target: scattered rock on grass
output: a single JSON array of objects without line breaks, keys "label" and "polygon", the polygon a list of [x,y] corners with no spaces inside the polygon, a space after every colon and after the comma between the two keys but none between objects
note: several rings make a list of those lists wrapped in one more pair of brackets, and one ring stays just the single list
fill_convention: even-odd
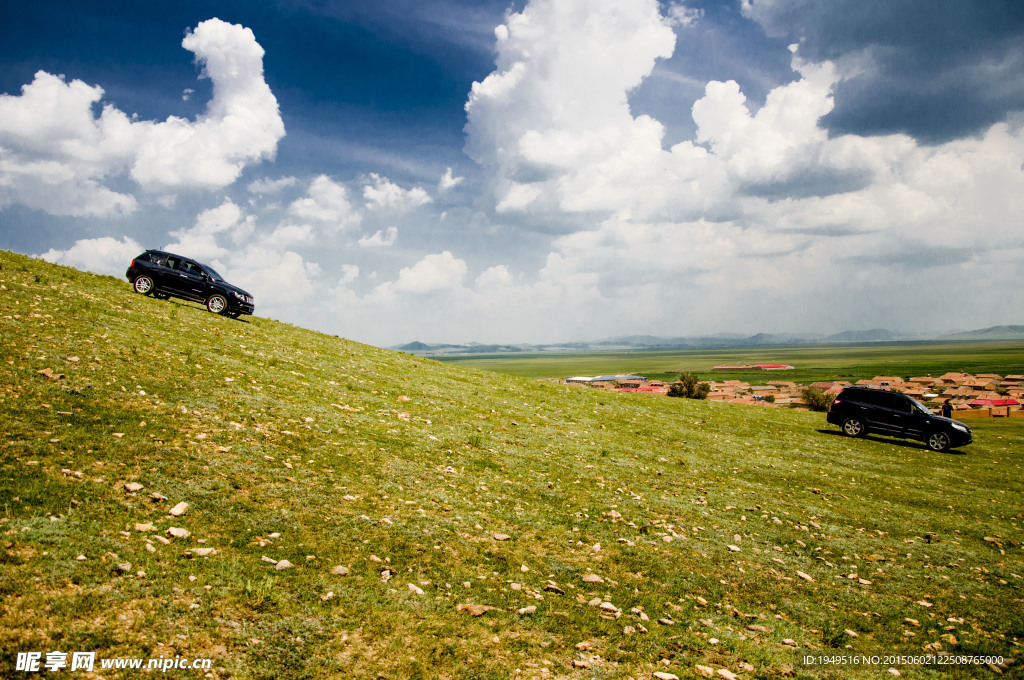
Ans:
[{"label": "scattered rock on grass", "polygon": [[127,491],[131,493],[135,493],[142,490],[145,486],[137,482],[129,482],[124,485],[124,487]]},{"label": "scattered rock on grass", "polygon": [[186,512],[189,507],[188,503],[182,501],[177,504],[169,510],[169,514],[176,517],[180,516]]}]

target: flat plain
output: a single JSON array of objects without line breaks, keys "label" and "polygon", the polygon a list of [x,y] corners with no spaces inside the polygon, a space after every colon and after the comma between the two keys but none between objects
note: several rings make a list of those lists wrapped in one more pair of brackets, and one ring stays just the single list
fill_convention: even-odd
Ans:
[{"label": "flat plain", "polygon": [[[975,444],[939,455],[912,441],[843,438],[820,414],[601,392],[420,359],[258,318],[237,321],[209,314],[199,305],[136,296],[125,282],[0,252],[0,674],[13,675],[19,652],[95,652],[98,658],[212,658],[210,671],[180,671],[172,677],[251,678],[653,678],[657,672],[692,679],[710,671],[720,678],[878,678],[984,677],[1019,672],[1024,630],[1024,554],[1022,550],[1024,434],[1020,418],[974,421]],[[138,677],[139,671],[96,671],[98,678]]]},{"label": "flat plain", "polygon": [[[1024,343],[1008,341],[946,342],[945,341],[763,347],[751,348],[611,351],[605,352],[547,352],[488,355],[444,356],[441,360],[454,365],[493,371],[522,377],[555,378],[609,374],[636,374],[655,379],[673,379],[683,372],[697,373],[704,380],[740,379],[752,383],[774,379],[806,383],[828,380],[845,380],[853,382],[881,375],[893,375],[905,378],[930,375],[935,376],[950,372],[1013,374],[1024,374]],[[791,364],[794,370],[764,371],[712,370],[717,365],[741,366],[772,363]]]}]

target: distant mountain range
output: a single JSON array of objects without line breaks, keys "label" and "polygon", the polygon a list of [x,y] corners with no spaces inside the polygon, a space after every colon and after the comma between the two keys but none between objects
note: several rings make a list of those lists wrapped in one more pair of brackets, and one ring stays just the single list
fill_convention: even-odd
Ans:
[{"label": "distant mountain range", "polygon": [[429,344],[417,341],[390,348],[400,351],[422,356],[499,354],[545,352],[575,352],[588,351],[700,349],[829,344],[853,344],[895,342],[1005,340],[1024,340],[1024,325],[1001,325],[978,330],[943,333],[920,334],[900,333],[882,329],[847,331],[831,335],[799,334],[776,334],[760,333],[748,336],[740,334],[720,334],[700,336],[664,337],[645,335],[624,336],[597,341],[548,344]]}]

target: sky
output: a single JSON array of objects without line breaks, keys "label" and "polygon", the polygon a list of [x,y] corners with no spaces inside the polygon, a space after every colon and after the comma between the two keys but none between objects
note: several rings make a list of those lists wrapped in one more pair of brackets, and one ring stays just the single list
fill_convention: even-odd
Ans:
[{"label": "sky", "polygon": [[408,342],[556,343],[641,334],[679,336],[715,333],[828,333],[875,328],[924,333],[1024,322],[1024,5],[1017,0],[453,0],[205,0],[0,2],[0,248],[120,278],[133,257],[149,248],[167,249],[203,261],[255,296],[257,315],[385,347]]}]

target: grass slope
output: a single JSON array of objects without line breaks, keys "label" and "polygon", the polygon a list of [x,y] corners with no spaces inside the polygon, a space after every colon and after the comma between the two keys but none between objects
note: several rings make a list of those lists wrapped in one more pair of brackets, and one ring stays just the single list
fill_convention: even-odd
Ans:
[{"label": "grass slope", "polygon": [[[954,654],[1017,657],[1024,632],[1021,536],[1024,437],[1019,420],[974,421],[977,442],[960,453],[935,454],[912,442],[844,439],[817,414],[572,389],[427,361],[257,318],[242,322],[212,315],[197,305],[140,297],[123,282],[0,252],[0,592],[0,674],[12,674],[18,651],[94,651],[98,657],[214,658],[210,678],[651,678],[656,671],[697,678],[698,665],[747,677],[877,677],[892,666],[908,677],[991,675],[985,665],[925,665],[899,661],[873,665],[808,665],[804,656]],[[138,677],[137,671],[96,671],[103,677]],[[189,508],[177,518],[167,511],[181,501]],[[202,671],[178,671],[177,677],[203,677]],[[295,565],[280,571],[267,559]]]}]

